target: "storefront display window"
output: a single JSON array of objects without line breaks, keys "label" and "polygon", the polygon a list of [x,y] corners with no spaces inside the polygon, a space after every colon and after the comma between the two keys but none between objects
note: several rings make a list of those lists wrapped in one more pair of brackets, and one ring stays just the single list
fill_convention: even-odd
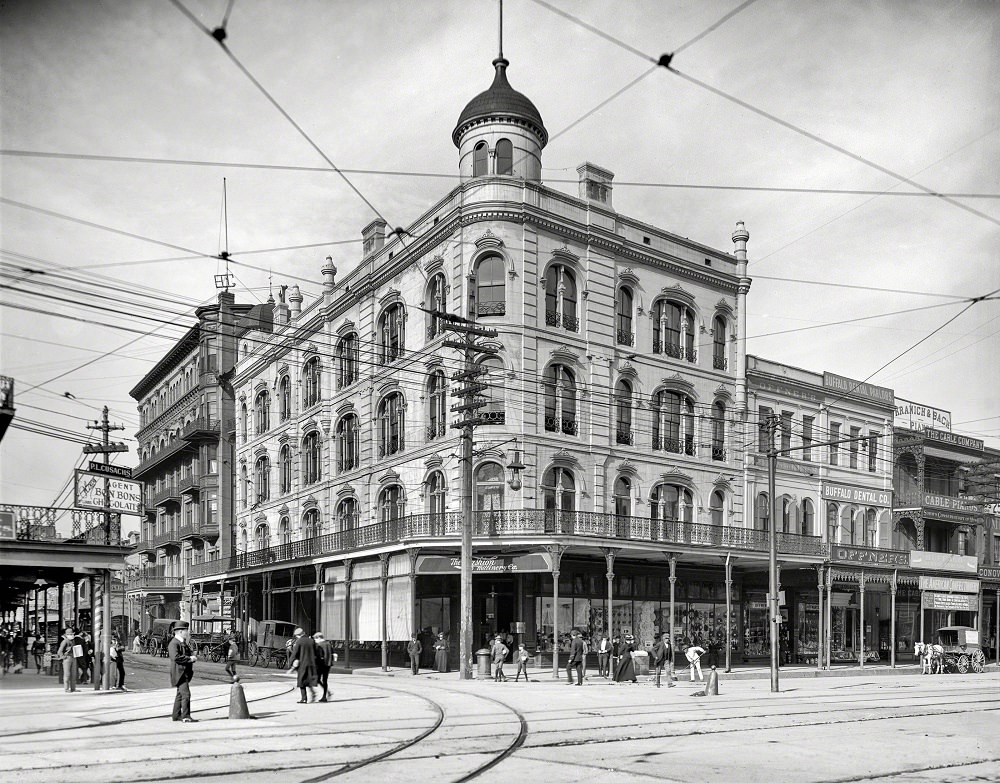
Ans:
[{"label": "storefront display window", "polygon": [[798,663],[815,663],[819,648],[819,612],[818,597],[815,593],[801,596],[796,604],[795,621],[795,658]]},{"label": "storefront display window", "polygon": [[770,656],[770,637],[768,631],[768,614],[766,594],[761,592],[748,592],[743,608],[744,658],[766,657]]}]

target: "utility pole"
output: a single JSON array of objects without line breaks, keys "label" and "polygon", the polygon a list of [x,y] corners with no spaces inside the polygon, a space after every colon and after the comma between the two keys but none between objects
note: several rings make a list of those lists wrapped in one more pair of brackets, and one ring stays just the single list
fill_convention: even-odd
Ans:
[{"label": "utility pole", "polygon": [[[92,623],[95,638],[100,636],[100,648],[102,653],[96,664],[102,675],[100,679],[94,677],[94,689],[111,690],[110,656],[111,636],[111,579],[110,570],[105,569],[100,577],[100,590],[95,590],[90,594]],[[111,425],[108,418],[109,410],[108,406],[104,406],[101,421],[86,425],[88,429],[99,430],[102,434],[102,441],[99,447],[93,444],[87,444],[84,448],[84,453],[103,453],[105,466],[110,464],[109,453],[127,451],[127,445],[120,443],[111,443],[109,439],[110,431],[125,430],[125,425]],[[105,545],[111,545],[111,513],[104,511],[104,529]],[[98,596],[101,600],[100,612],[97,605]]]},{"label": "utility pole", "polygon": [[769,590],[770,650],[770,673],[771,693],[779,692],[778,666],[779,662],[779,633],[781,618],[778,605],[777,550],[776,515],[776,465],[777,461],[776,432],[779,425],[779,417],[775,414],[771,414],[759,425],[767,433],[768,443],[768,476],[769,512],[768,547],[769,557]]},{"label": "utility pole", "polygon": [[487,404],[481,397],[489,385],[476,380],[487,371],[476,364],[476,357],[481,354],[492,355],[498,353],[498,349],[477,345],[475,341],[477,337],[496,338],[497,330],[477,328],[475,324],[476,308],[474,297],[470,296],[468,314],[468,319],[446,313],[434,312],[435,317],[442,319],[444,329],[464,335],[464,340],[445,340],[442,345],[464,351],[464,370],[453,375],[451,379],[463,385],[451,394],[464,401],[451,407],[451,411],[459,413],[463,417],[451,426],[462,431],[462,513],[460,611],[460,680],[472,679],[472,542],[474,509],[473,496],[473,432],[475,427],[482,423],[475,412]]}]

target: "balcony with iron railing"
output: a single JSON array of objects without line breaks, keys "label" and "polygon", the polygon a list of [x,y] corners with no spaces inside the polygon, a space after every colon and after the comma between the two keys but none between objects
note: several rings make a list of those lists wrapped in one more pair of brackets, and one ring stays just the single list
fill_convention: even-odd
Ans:
[{"label": "balcony with iron railing", "polygon": [[697,362],[697,351],[692,348],[684,348],[675,343],[658,340],[653,340],[653,353],[663,354],[672,358],[685,360],[692,363]]},{"label": "balcony with iron railing", "polygon": [[728,361],[726,357],[722,356],[713,356],[713,369],[726,371],[728,368]]},{"label": "balcony with iron railing", "polygon": [[[340,473],[347,472],[358,468],[360,464],[360,460],[357,454],[348,455],[337,460],[337,472]],[[282,494],[288,493],[286,492],[290,490],[290,485],[289,488],[284,490]]]},{"label": "balcony with iron railing", "polygon": [[131,591],[147,590],[174,591],[181,591],[184,586],[184,579],[180,576],[168,576],[163,574],[162,569],[158,568],[139,572],[129,578],[126,582],[126,590]]},{"label": "balcony with iron railing", "polygon": [[560,432],[564,434],[574,435],[578,435],[578,425],[576,419],[564,417],[558,419],[552,416],[544,416],[544,427],[547,432]]},{"label": "balcony with iron railing", "polygon": [[182,495],[189,493],[192,494],[199,493],[201,484],[199,475],[191,475],[181,478],[177,485],[178,492]]},{"label": "balcony with iron railing", "polygon": [[218,538],[219,532],[218,524],[199,523],[195,523],[190,525],[186,525],[180,528],[178,536],[179,540],[183,540],[200,538],[214,541]]},{"label": "balcony with iron railing", "polygon": [[682,440],[657,436],[654,435],[651,442],[651,446],[654,451],[663,451],[671,453],[684,454],[690,456],[696,456],[696,450],[693,438],[687,437]]},{"label": "balcony with iron railing", "polygon": [[501,425],[505,424],[505,410],[499,409],[483,410],[477,412],[475,416],[480,425]]},{"label": "balcony with iron railing", "polygon": [[389,456],[401,452],[404,448],[404,440],[401,434],[399,436],[385,440],[379,443],[377,449],[378,458]]},{"label": "balcony with iron railing", "polygon": [[179,438],[164,445],[164,447],[140,463],[133,471],[133,479],[141,479],[162,465],[168,462],[179,454],[191,451],[194,447],[191,443],[183,438]]},{"label": "balcony with iron railing", "polygon": [[220,431],[220,420],[207,417],[198,417],[185,425],[180,436],[186,440],[194,440],[207,438],[212,439],[218,438]]},{"label": "balcony with iron railing", "polygon": [[547,325],[573,332],[579,332],[579,319],[575,316],[567,314],[563,314],[553,311],[546,311],[545,317]]},{"label": "balcony with iron railing", "polygon": [[[519,537],[534,539],[552,537],[574,538],[580,546],[627,543],[668,545],[672,551],[746,552],[765,556],[768,550],[768,532],[754,529],[669,520],[622,516],[593,512],[530,509],[473,512],[473,534],[481,547],[494,539],[515,540]],[[443,514],[414,515],[264,548],[191,566],[190,577],[195,578],[303,559],[426,540],[450,540],[455,547],[461,542],[462,515],[456,511]],[[777,548],[780,554],[810,557],[822,562],[828,556],[828,547],[819,536],[778,533]]]},{"label": "balcony with iron railing", "polygon": [[714,461],[726,461],[727,457],[727,451],[722,447],[713,445],[711,449],[711,459]]},{"label": "balcony with iron railing", "polygon": [[434,422],[427,426],[426,431],[426,439],[430,441],[444,436],[446,432],[446,425],[445,421],[442,420]]},{"label": "balcony with iron railing", "polygon": [[355,368],[345,373],[339,373],[337,377],[336,385],[337,391],[348,387],[355,383],[359,380],[359,373]]},{"label": "balcony with iron railing", "polygon": [[481,301],[477,303],[477,315],[482,316],[504,315],[506,311],[505,306],[505,302],[485,302]]},{"label": "balcony with iron railing", "polygon": [[169,484],[159,490],[152,493],[150,497],[150,505],[155,506],[162,506],[171,503],[180,503],[180,491],[178,485],[174,484]]},{"label": "balcony with iron railing", "polygon": [[635,336],[633,332],[626,330],[619,329],[617,332],[617,345],[634,346],[634,340]]},{"label": "balcony with iron railing", "polygon": [[624,429],[620,428],[616,430],[616,443],[620,445],[633,445],[634,441],[634,437],[632,431],[629,429]]}]

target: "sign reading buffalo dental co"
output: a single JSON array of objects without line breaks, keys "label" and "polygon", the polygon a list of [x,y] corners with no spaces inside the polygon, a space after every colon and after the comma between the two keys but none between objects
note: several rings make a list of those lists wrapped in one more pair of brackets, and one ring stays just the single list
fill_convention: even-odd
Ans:
[{"label": "sign reading buffalo dental co", "polygon": [[927,591],[949,592],[960,593],[978,593],[979,589],[979,582],[975,579],[969,579],[929,576],[923,575],[918,578],[918,586],[920,590]]},{"label": "sign reading buffalo dental co", "polygon": [[831,544],[831,561],[839,565],[849,564],[896,569],[897,568],[910,568],[910,552],[845,545]]},{"label": "sign reading buffalo dental co", "polygon": [[834,390],[842,394],[863,398],[879,403],[894,406],[894,393],[892,389],[858,381],[824,371],[823,378],[823,386]]},{"label": "sign reading buffalo dental co", "polygon": [[977,451],[984,451],[984,441],[979,439],[969,437],[955,434],[949,431],[945,431],[929,428],[923,434],[927,440],[932,440]]},{"label": "sign reading buffalo dental co", "polygon": [[[501,556],[497,555],[477,556],[472,558],[473,574],[493,573],[498,574],[511,573],[549,572],[553,569],[550,555],[540,553],[517,556]],[[426,555],[418,558],[416,569],[417,575],[442,574],[459,574],[461,570],[461,561],[460,557]]]},{"label": "sign reading buffalo dental co", "polygon": [[950,412],[895,397],[894,427],[919,431],[935,428],[951,431],[951,416]]},{"label": "sign reading buffalo dental co", "polygon": [[978,611],[979,605],[978,595],[942,593],[936,592],[926,592],[922,594],[921,602],[924,609],[929,609],[949,611],[964,611],[973,612]]},{"label": "sign reading buffalo dental co", "polygon": [[832,483],[828,483],[823,485],[822,494],[823,499],[839,502],[870,506],[890,507],[892,503],[892,491]]}]

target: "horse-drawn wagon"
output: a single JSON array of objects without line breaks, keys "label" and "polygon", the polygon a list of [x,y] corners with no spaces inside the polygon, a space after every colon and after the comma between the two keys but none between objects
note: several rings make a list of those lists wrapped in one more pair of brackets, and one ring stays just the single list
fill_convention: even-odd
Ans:
[{"label": "horse-drawn wagon", "polygon": [[922,662],[922,671],[929,673],[956,672],[965,674],[970,670],[977,674],[984,671],[986,663],[985,655],[981,647],[978,630],[967,626],[947,626],[937,629],[937,644],[917,643],[916,653]]},{"label": "horse-drawn wagon", "polygon": [[258,623],[256,640],[249,643],[248,658],[251,665],[256,666],[260,664],[266,667],[273,662],[277,668],[285,668],[296,625],[290,622],[273,620],[263,620]]}]

